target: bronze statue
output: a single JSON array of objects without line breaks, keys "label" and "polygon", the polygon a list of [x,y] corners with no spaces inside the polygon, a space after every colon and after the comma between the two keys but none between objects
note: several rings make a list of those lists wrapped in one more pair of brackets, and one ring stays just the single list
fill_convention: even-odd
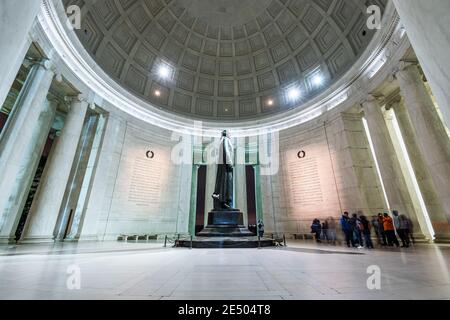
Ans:
[{"label": "bronze statue", "polygon": [[214,193],[212,196],[214,199],[214,211],[227,210],[232,210],[233,202],[233,169],[234,151],[233,146],[229,137],[226,130],[223,130],[221,138],[219,152],[219,157],[216,181]]},{"label": "bronze statue", "polygon": [[238,209],[233,208],[233,173],[234,149],[226,130],[223,130],[221,138],[219,152],[219,157],[215,189],[212,196],[214,200],[214,207],[212,211],[208,213],[207,224],[203,230],[196,235],[200,237],[251,237],[253,235],[244,224],[244,220],[243,213]]}]

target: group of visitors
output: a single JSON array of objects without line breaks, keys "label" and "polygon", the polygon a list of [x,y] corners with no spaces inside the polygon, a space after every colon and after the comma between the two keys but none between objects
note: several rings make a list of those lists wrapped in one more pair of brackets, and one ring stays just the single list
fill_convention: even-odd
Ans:
[{"label": "group of visitors", "polygon": [[[344,212],[339,222],[344,235],[346,245],[349,247],[374,249],[374,245],[372,239],[372,229],[376,236],[378,245],[385,246],[400,246],[397,236],[399,237],[402,243],[402,247],[408,248],[414,240],[413,235],[413,225],[410,219],[404,215],[400,215],[395,209],[392,217],[387,213],[375,215],[371,217],[370,221],[365,215],[359,215],[355,213],[350,216],[348,212]],[[311,227],[311,232],[315,234],[315,238],[317,242],[328,241],[326,242],[336,244],[336,221],[332,218],[328,218],[322,224],[319,219],[314,219]]]},{"label": "group of visitors", "polygon": [[322,242],[322,240],[329,242],[327,243],[335,244],[337,240],[336,229],[336,221],[331,217],[327,219],[322,223],[321,223],[319,219],[314,219],[313,224],[312,222],[311,230],[315,235],[317,242]]}]

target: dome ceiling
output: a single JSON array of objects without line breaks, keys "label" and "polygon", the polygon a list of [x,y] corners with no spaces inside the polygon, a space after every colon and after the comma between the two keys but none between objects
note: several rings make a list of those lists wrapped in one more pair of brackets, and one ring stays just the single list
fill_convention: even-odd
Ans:
[{"label": "dome ceiling", "polygon": [[377,3],[383,10],[387,0],[96,0],[63,0],[65,5],[78,4],[82,9],[82,28],[76,32],[81,42],[105,72],[129,91],[156,106],[165,110],[193,118],[223,121],[255,119],[282,112],[300,105],[325,89],[342,76],[356,61],[371,40],[374,32],[366,28],[366,6]]}]

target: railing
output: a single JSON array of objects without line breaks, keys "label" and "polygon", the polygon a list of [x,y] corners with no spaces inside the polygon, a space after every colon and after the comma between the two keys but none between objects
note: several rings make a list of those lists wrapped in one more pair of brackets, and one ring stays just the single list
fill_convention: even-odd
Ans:
[{"label": "railing", "polygon": [[[123,234],[117,237],[118,241],[134,242],[156,240],[160,240],[164,239],[163,246],[164,248],[171,247],[188,247],[191,249],[193,248],[194,236],[190,234],[184,234],[179,233],[175,234],[166,234],[154,235],[156,234],[146,235],[133,234],[127,235]],[[264,238],[260,236],[257,237],[258,244],[258,248],[262,248],[262,244],[261,244],[263,240],[269,238],[274,241],[275,246],[280,247],[287,247],[286,235],[284,234],[271,233],[270,236]],[[188,241],[189,246],[185,245]],[[183,245],[179,244],[184,241]]]},{"label": "railing", "polygon": [[165,235],[164,242],[164,247],[167,247],[167,244],[173,244],[172,247],[179,247],[180,240],[181,241],[188,241],[191,243],[190,244],[189,248],[192,249],[193,247],[193,236],[189,234],[176,234],[173,236]]},{"label": "railing", "polygon": [[127,234],[122,234],[117,237],[117,241],[143,241],[156,240],[158,239],[158,235],[154,234],[133,234],[125,235]]},{"label": "railing", "polygon": [[276,246],[282,246],[287,247],[286,236],[285,234],[276,234],[272,233],[271,236],[272,240],[274,240]]}]

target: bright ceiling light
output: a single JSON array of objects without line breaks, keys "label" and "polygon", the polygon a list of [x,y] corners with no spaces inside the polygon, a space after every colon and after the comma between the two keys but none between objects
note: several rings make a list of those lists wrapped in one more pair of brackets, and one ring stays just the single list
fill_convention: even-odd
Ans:
[{"label": "bright ceiling light", "polygon": [[297,88],[292,88],[290,89],[289,89],[287,94],[290,101],[296,101],[300,98],[301,94],[300,90]]},{"label": "bright ceiling light", "polygon": [[160,97],[161,96],[161,92],[158,90],[157,90],[154,92],[155,96]]},{"label": "bright ceiling light", "polygon": [[269,106],[273,106],[274,102],[272,99],[270,99],[267,101],[267,105]]},{"label": "bright ceiling light", "polygon": [[323,83],[323,78],[322,76],[318,74],[313,77],[312,82],[315,86],[321,86]]},{"label": "bright ceiling light", "polygon": [[158,74],[161,78],[166,79],[168,79],[170,77],[171,73],[171,68],[169,66],[165,65],[160,65],[158,69]]}]

